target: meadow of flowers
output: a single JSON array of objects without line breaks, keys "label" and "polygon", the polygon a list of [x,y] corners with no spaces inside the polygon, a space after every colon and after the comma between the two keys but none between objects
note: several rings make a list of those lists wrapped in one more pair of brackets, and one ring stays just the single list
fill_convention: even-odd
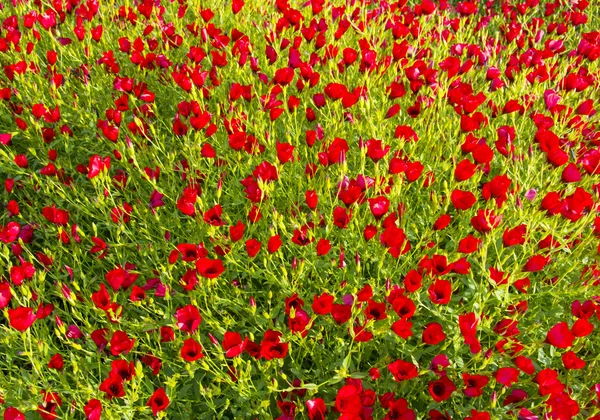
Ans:
[{"label": "meadow of flowers", "polygon": [[522,419],[600,419],[600,122],[600,3],[592,0],[506,0],[500,1],[392,0],[3,0],[0,5],[0,407],[4,419],[304,419]]}]

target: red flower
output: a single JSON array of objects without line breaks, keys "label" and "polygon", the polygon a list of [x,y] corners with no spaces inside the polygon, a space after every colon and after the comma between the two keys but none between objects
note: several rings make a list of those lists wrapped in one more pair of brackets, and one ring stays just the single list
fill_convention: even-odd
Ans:
[{"label": "red flower", "polygon": [[48,369],[62,370],[64,366],[64,361],[62,356],[58,353],[54,355],[53,355],[48,364]]},{"label": "red flower", "polygon": [[276,234],[269,239],[267,246],[268,252],[272,254],[276,252],[281,246],[283,242],[278,234]]},{"label": "red flower", "polygon": [[204,277],[212,279],[217,277],[221,275],[225,270],[224,266],[221,260],[217,259],[213,260],[206,258],[201,258],[196,261],[196,267],[199,274]]},{"label": "red flower", "polygon": [[199,359],[203,358],[205,356],[202,352],[202,346],[196,340],[192,338],[187,338],[184,342],[182,347],[180,353],[181,358],[187,362],[192,362]]},{"label": "red flower", "polygon": [[222,345],[225,350],[226,357],[231,358],[235,357],[241,354],[245,349],[248,342],[248,338],[247,337],[242,341],[241,335],[236,332],[229,332],[229,331],[224,334]]},{"label": "red flower", "polygon": [[459,210],[466,210],[470,208],[475,204],[477,200],[474,194],[469,191],[453,190],[451,194],[451,200],[454,207]]},{"label": "red flower", "polygon": [[442,325],[434,322],[427,325],[422,334],[422,341],[427,344],[432,345],[436,345],[440,343],[446,339],[446,335],[443,331]]},{"label": "red flower", "polygon": [[546,341],[550,344],[558,348],[567,348],[572,346],[575,336],[570,332],[567,322],[560,322],[552,327],[547,334]]},{"label": "red flower", "polygon": [[315,295],[313,300],[312,309],[316,314],[321,315],[326,315],[332,311],[333,304],[335,297],[327,293],[324,293],[319,296]]},{"label": "red flower", "polygon": [[464,382],[465,388],[463,391],[466,396],[472,398],[478,397],[483,394],[483,388],[487,385],[489,381],[489,377],[481,375],[471,375],[467,373],[463,373],[462,378]]},{"label": "red flower", "polygon": [[186,305],[186,306],[178,308],[175,313],[175,317],[177,321],[177,326],[183,331],[191,334],[197,330],[202,320],[202,318],[198,310],[195,306],[191,305]]},{"label": "red flower", "polygon": [[376,220],[380,220],[389,210],[390,202],[386,197],[381,196],[377,197],[368,199],[370,209],[372,213]]},{"label": "red flower", "polygon": [[499,369],[495,374],[495,378],[497,382],[507,387],[511,386],[518,381],[519,373],[520,373],[518,369],[510,367],[505,367]]},{"label": "red flower", "polygon": [[539,385],[539,394],[542,396],[553,394],[559,394],[564,391],[565,385],[561,383],[558,379],[558,372],[552,369],[546,368],[541,371],[537,374],[535,378],[535,382]]},{"label": "red flower", "polygon": [[330,251],[331,247],[330,241],[326,239],[322,238],[318,241],[317,246],[317,256],[321,256],[325,255]]},{"label": "red flower", "polygon": [[405,319],[400,319],[393,323],[391,327],[392,331],[397,334],[400,338],[407,339],[413,335],[412,328],[413,324]]},{"label": "red flower", "polygon": [[4,420],[26,420],[24,414],[14,407],[7,407],[4,413]]},{"label": "red flower", "polygon": [[446,280],[442,280],[438,279],[430,286],[428,290],[429,296],[431,300],[434,304],[449,304],[452,294],[452,286],[450,282]]},{"label": "red flower", "polygon": [[84,407],[84,412],[86,416],[87,420],[100,420],[102,412],[102,404],[100,400],[96,399],[90,399]]},{"label": "red flower", "polygon": [[15,309],[8,309],[9,322],[11,326],[17,330],[22,332],[27,330],[34,322],[36,320],[36,316],[32,309],[27,307],[19,307]]},{"label": "red flower", "polygon": [[106,393],[108,398],[111,399],[114,397],[120,398],[124,396],[125,392],[123,386],[123,379],[117,374],[111,373],[108,378],[103,381],[100,386],[99,390]]},{"label": "red flower", "polygon": [[128,362],[122,359],[121,359],[111,361],[111,374],[115,374],[118,375],[125,381],[131,380],[135,374],[134,365],[132,361]]},{"label": "red flower", "polygon": [[273,330],[269,330],[265,332],[264,337],[260,345],[260,356],[268,360],[276,358],[284,359],[287,354],[289,345],[280,341],[281,333]]},{"label": "red flower", "polygon": [[260,250],[261,246],[261,242],[253,238],[250,239],[249,239],[245,242],[245,246],[247,255],[251,258],[253,258],[257,255]]},{"label": "red flower", "polygon": [[157,416],[158,412],[163,411],[168,407],[170,401],[168,397],[165,392],[163,387],[157,389],[149,399],[145,405],[151,407],[154,416]]},{"label": "red flower", "polygon": [[561,356],[564,365],[566,369],[578,370],[583,368],[587,365],[585,361],[578,357],[576,353],[572,351],[568,351]]},{"label": "red flower", "polygon": [[338,392],[336,398],[336,407],[339,412],[343,415],[348,416],[348,418],[354,418],[354,416],[358,417],[358,416],[362,411],[362,405],[358,389],[353,385],[344,385]]},{"label": "red flower", "polygon": [[414,378],[418,376],[418,372],[417,367],[412,363],[401,360],[396,360],[396,361],[388,365],[388,369],[393,375],[395,380],[400,382]]},{"label": "red flower", "polygon": [[118,330],[113,335],[110,341],[110,348],[112,356],[117,356],[123,353],[126,354],[133,349],[135,343],[135,339],[128,336],[126,332]]},{"label": "red flower", "polygon": [[226,223],[221,219],[222,211],[223,211],[221,206],[219,203],[204,213],[203,220],[208,224],[214,226],[222,226]]},{"label": "red flower", "polygon": [[325,417],[327,410],[324,400],[321,398],[317,398],[306,401],[307,413],[310,420],[325,420]]},{"label": "red flower", "polygon": [[442,376],[437,380],[429,382],[429,387],[428,385],[429,392],[432,397],[436,402],[440,402],[448,399],[456,389],[456,387],[452,381],[446,376]]}]

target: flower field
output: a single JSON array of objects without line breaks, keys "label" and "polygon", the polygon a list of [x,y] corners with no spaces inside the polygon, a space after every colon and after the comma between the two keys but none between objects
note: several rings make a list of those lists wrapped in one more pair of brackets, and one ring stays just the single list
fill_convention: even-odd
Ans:
[{"label": "flower field", "polygon": [[600,3],[593,0],[521,0],[517,1],[383,0],[5,0],[0,2],[0,411],[4,419],[333,419],[600,420],[600,31]]}]

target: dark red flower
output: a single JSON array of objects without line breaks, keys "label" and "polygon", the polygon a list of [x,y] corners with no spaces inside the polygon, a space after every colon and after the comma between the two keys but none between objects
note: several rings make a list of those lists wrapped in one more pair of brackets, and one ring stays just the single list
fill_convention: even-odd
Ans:
[{"label": "dark red flower", "polygon": [[422,334],[422,341],[427,344],[432,345],[436,345],[440,343],[445,340],[446,336],[447,335],[443,332],[443,328],[441,324],[433,322],[427,325],[424,330]]}]

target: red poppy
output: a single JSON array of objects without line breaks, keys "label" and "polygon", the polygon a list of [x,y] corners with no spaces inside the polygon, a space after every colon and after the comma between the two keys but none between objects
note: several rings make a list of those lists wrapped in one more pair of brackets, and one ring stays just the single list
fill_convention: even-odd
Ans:
[{"label": "red poppy", "polygon": [[336,407],[338,411],[343,415],[349,418],[353,418],[358,416],[362,411],[362,405],[359,393],[357,388],[353,385],[346,385],[339,389],[336,398]]},{"label": "red poppy", "polygon": [[225,268],[221,260],[217,259],[214,260],[206,258],[201,258],[196,261],[196,268],[199,274],[204,277],[211,279],[219,277],[225,270]]},{"label": "red poppy", "polygon": [[170,401],[168,397],[165,392],[164,388],[161,387],[155,390],[155,391],[149,399],[146,404],[146,406],[150,407],[154,416],[157,416],[159,412],[166,410],[169,405]]},{"label": "red poppy", "polygon": [[117,356],[121,354],[127,354],[133,349],[135,342],[135,338],[129,338],[126,332],[118,330],[119,331],[115,331],[110,341],[110,351],[113,356]]},{"label": "red poppy", "polygon": [[489,381],[489,377],[482,375],[471,375],[467,373],[463,373],[462,378],[464,382],[465,388],[463,391],[466,396],[472,398],[478,397],[483,394],[483,388],[487,385]]},{"label": "red poppy", "polygon": [[226,353],[225,352],[226,357],[231,358],[235,357],[241,354],[245,349],[248,342],[247,336],[243,341],[240,334],[236,332],[229,332],[229,331],[224,334],[222,345]]},{"label": "red poppy", "polygon": [[452,286],[450,282],[446,280],[437,279],[428,289],[429,296],[431,300],[434,304],[449,304],[452,294]]},{"label": "red poppy", "polygon": [[202,318],[198,310],[195,306],[191,305],[186,305],[186,306],[178,308],[174,315],[177,321],[177,325],[179,329],[190,334],[191,334],[197,330],[202,320]]},{"label": "red poppy", "polygon": [[456,390],[456,387],[452,381],[446,376],[442,376],[437,380],[429,382],[428,388],[430,394],[435,401],[438,402],[444,401],[451,397],[452,393]]},{"label": "red poppy", "polygon": [[569,329],[567,322],[560,322],[552,327],[547,334],[546,341],[550,344],[558,348],[567,348],[572,346],[575,337]]},{"label": "red poppy", "polygon": [[325,402],[322,398],[314,398],[316,399],[307,400],[306,403],[307,413],[310,420],[325,420],[326,416],[327,408]]},{"label": "red poppy", "polygon": [[433,322],[427,325],[424,330],[422,334],[422,341],[427,344],[432,345],[436,345],[440,343],[446,339],[446,335],[443,331],[443,328],[441,324]]},{"label": "red poppy", "polygon": [[102,412],[102,404],[100,400],[96,399],[90,399],[84,407],[84,412],[86,416],[87,420],[100,420]]},{"label": "red poppy", "polygon": [[202,352],[202,346],[196,340],[192,338],[187,338],[184,342],[182,347],[180,351],[180,355],[183,360],[187,362],[191,362],[195,361],[204,357],[204,354]]},{"label": "red poppy", "polygon": [[111,399],[114,397],[120,398],[125,396],[125,391],[123,385],[123,379],[117,374],[112,373],[100,384],[99,390],[106,393],[108,398]]},{"label": "red poppy", "polygon": [[312,309],[316,314],[321,315],[325,315],[331,312],[333,307],[333,303],[335,299],[334,296],[327,293],[323,293],[319,296],[315,295],[313,300]]},{"label": "red poppy", "polygon": [[11,327],[17,330],[22,332],[27,330],[34,322],[36,320],[36,316],[32,308],[25,307],[19,307],[15,309],[8,309],[9,322]]},{"label": "red poppy", "polygon": [[395,380],[400,382],[402,381],[409,380],[418,376],[418,372],[417,367],[412,363],[401,360],[397,360],[387,365],[388,369],[392,374]]}]

